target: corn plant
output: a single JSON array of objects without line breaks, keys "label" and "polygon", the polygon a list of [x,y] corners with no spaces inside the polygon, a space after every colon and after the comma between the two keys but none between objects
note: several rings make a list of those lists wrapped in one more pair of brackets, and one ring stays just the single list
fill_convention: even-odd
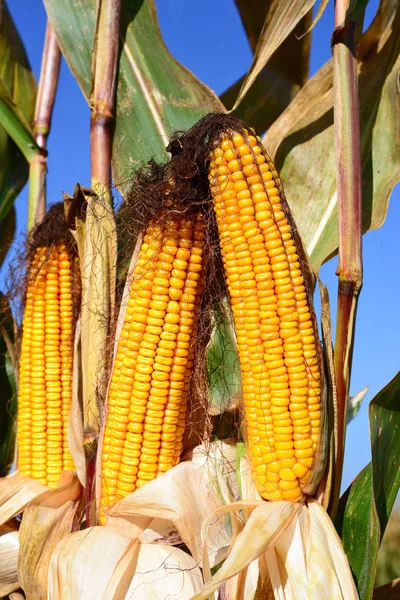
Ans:
[{"label": "corn plant", "polygon": [[[48,20],[38,85],[4,0],[0,0],[0,267],[15,237],[14,200],[29,179],[28,216],[25,245],[14,269],[16,283],[1,292],[0,339],[0,595],[11,599],[158,598],[254,600],[307,598],[376,599],[398,595],[399,581],[374,589],[379,549],[400,485],[400,374],[374,397],[369,408],[372,460],[342,495],[341,486],[347,423],[354,415],[365,392],[349,400],[355,325],[363,277],[362,234],[384,222],[390,193],[400,178],[398,75],[400,60],[400,3],[381,0],[371,25],[363,27],[368,1],[336,0],[332,36],[332,59],[308,80],[310,33],[328,3],[323,0],[312,20],[313,0],[236,1],[254,56],[248,73],[219,98],[168,53],[160,34],[154,0],[43,0]],[[62,56],[90,106],[90,189],[78,185],[50,208],[46,196],[47,148]],[[338,299],[335,337],[332,341],[328,292],[317,276],[322,263],[338,254]],[[322,299],[320,328],[312,300],[317,283]]]}]

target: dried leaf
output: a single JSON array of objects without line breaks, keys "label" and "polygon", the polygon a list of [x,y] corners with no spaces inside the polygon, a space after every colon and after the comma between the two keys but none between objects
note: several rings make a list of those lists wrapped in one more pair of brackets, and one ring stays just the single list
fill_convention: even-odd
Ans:
[{"label": "dried leaf", "polygon": [[289,0],[271,0],[267,16],[256,47],[253,61],[236,100],[233,110],[238,106],[253,83],[263,68],[267,63],[275,52],[298,24],[313,7],[315,0],[300,0],[296,2]]},{"label": "dried leaf", "polygon": [[37,496],[48,490],[47,486],[34,479],[27,476],[21,475],[17,472],[5,478],[0,479],[0,525],[5,523],[24,510],[28,503]]},{"label": "dried leaf", "polygon": [[17,563],[19,548],[19,535],[16,527],[7,524],[0,527],[0,596],[6,596],[20,587],[17,572]]},{"label": "dried leaf", "polygon": [[[328,61],[302,89],[291,104],[268,131],[265,140],[268,150],[273,153],[284,184],[286,194],[315,270],[337,251],[337,230],[336,170],[333,122],[332,61]],[[400,106],[398,100],[398,72],[400,68],[400,38],[397,34],[400,26],[400,8],[397,4],[396,14],[391,13],[391,19],[385,19],[386,28],[376,43],[376,35],[370,36],[368,30],[359,43],[363,49],[360,55],[359,72],[360,120],[363,178],[363,232],[379,227],[384,223],[391,191],[400,178],[400,135],[398,124],[400,117]]]},{"label": "dried leaf", "polygon": [[[278,117],[291,101],[308,79],[309,56],[311,36],[306,33],[310,27],[311,19],[310,11],[298,24],[273,55],[263,69],[234,113],[260,132],[265,131]],[[252,51],[255,50],[260,33],[271,3],[269,1],[263,2],[256,0],[236,0],[236,4],[240,14]],[[242,86],[245,75],[221,95],[222,102],[228,108],[232,107]]]},{"label": "dried leaf", "polygon": [[77,514],[81,497],[81,487],[77,475],[70,471],[64,471],[61,475],[57,489],[47,491],[34,499],[25,510],[20,530],[20,551],[18,561],[18,574],[21,585],[28,599],[41,600],[47,596],[48,568],[52,553],[58,543],[78,525]]}]

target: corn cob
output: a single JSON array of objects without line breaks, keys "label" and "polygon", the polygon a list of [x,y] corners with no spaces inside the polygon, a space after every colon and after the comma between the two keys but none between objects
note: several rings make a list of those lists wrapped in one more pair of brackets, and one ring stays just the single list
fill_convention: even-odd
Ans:
[{"label": "corn cob", "polygon": [[69,412],[72,394],[73,317],[72,294],[72,272],[74,260],[65,244],[58,244],[51,247],[41,246],[37,248],[31,262],[27,286],[20,363],[20,379],[18,413],[18,467],[21,474],[30,476],[51,487],[55,487],[63,469],[74,469],[74,464],[68,445],[67,433]]},{"label": "corn cob", "polygon": [[204,242],[204,227],[200,217],[195,221],[170,218],[148,226],[134,271],[124,320],[114,362],[108,397],[108,411],[103,439],[102,464],[101,520],[104,520],[104,509],[112,505],[120,498],[132,492],[179,462],[185,425],[188,393],[193,364],[193,348],[203,284],[202,277],[202,261]]},{"label": "corn cob", "polygon": [[211,153],[209,178],[219,233],[225,271],[235,323],[242,375],[249,459],[252,472],[259,493],[266,499],[299,501],[310,478],[321,432],[321,359],[314,314],[306,289],[298,253],[299,240],[291,224],[281,183],[272,161],[262,146],[259,138],[245,131],[241,132],[227,130],[216,140]]}]

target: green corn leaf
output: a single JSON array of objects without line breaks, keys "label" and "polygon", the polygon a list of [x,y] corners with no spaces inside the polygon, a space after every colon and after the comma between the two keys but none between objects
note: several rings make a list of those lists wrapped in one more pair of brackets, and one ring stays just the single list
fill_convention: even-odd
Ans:
[{"label": "green corn leaf", "polygon": [[0,401],[0,477],[6,476],[10,471],[14,458],[14,454],[16,430],[17,400],[16,377],[14,369],[15,361],[15,357],[13,350],[14,335],[13,330],[14,325],[9,305],[3,294],[0,292]]},{"label": "green corn leaf", "polygon": [[[27,158],[35,154],[36,148],[30,128],[34,114],[37,86],[24,47],[10,15],[5,0],[0,0],[0,160],[1,164],[0,175],[0,220],[5,218],[15,199],[26,182],[28,177],[28,167]],[[18,148],[15,139],[20,144]]]},{"label": "green corn leaf", "polygon": [[[113,150],[113,179],[123,190],[133,168],[154,156],[158,159],[165,159],[165,146],[172,131],[189,127],[210,110],[225,110],[213,92],[200,82],[185,68],[173,58],[165,46],[160,33],[153,0],[134,0],[123,3],[121,18],[120,43],[121,51],[118,74],[116,105],[116,123]],[[86,98],[90,98],[92,49],[96,20],[96,0],[44,0],[49,19],[54,29],[61,49]]]},{"label": "green corn leaf", "polygon": [[393,380],[382,390],[377,395],[370,404],[369,410],[372,454],[372,461],[356,478],[340,500],[336,523],[340,535],[356,581],[361,600],[369,600],[372,595],[379,547],[400,486],[400,371]]}]

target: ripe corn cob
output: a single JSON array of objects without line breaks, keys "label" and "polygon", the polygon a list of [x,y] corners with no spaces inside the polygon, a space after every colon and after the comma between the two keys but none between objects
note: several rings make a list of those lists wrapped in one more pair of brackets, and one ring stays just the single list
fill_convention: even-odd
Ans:
[{"label": "ripe corn cob", "polygon": [[193,364],[193,348],[203,284],[202,265],[204,242],[204,226],[200,216],[196,221],[170,218],[148,226],[133,274],[128,303],[116,354],[108,397],[108,411],[103,440],[102,465],[101,520],[105,519],[103,510],[178,463],[182,448],[182,440],[185,428],[187,400]]},{"label": "ripe corn cob", "polygon": [[295,241],[297,237],[288,219],[288,211],[280,180],[272,162],[258,138],[245,131],[241,133],[227,130],[215,143],[211,155],[209,178],[218,226],[225,271],[235,323],[242,374],[249,461],[258,492],[266,499],[299,501],[303,494],[302,489],[310,479],[315,456],[318,448],[321,426],[321,358],[313,309],[307,294]]},{"label": "ripe corn cob", "polygon": [[73,317],[72,294],[72,271],[74,258],[63,243],[50,247],[42,246],[37,248],[31,263],[26,295],[20,363],[20,378],[18,416],[18,467],[21,474],[30,476],[51,487],[55,487],[62,469],[74,469],[74,463],[68,445],[67,433],[69,412],[72,394]]}]

